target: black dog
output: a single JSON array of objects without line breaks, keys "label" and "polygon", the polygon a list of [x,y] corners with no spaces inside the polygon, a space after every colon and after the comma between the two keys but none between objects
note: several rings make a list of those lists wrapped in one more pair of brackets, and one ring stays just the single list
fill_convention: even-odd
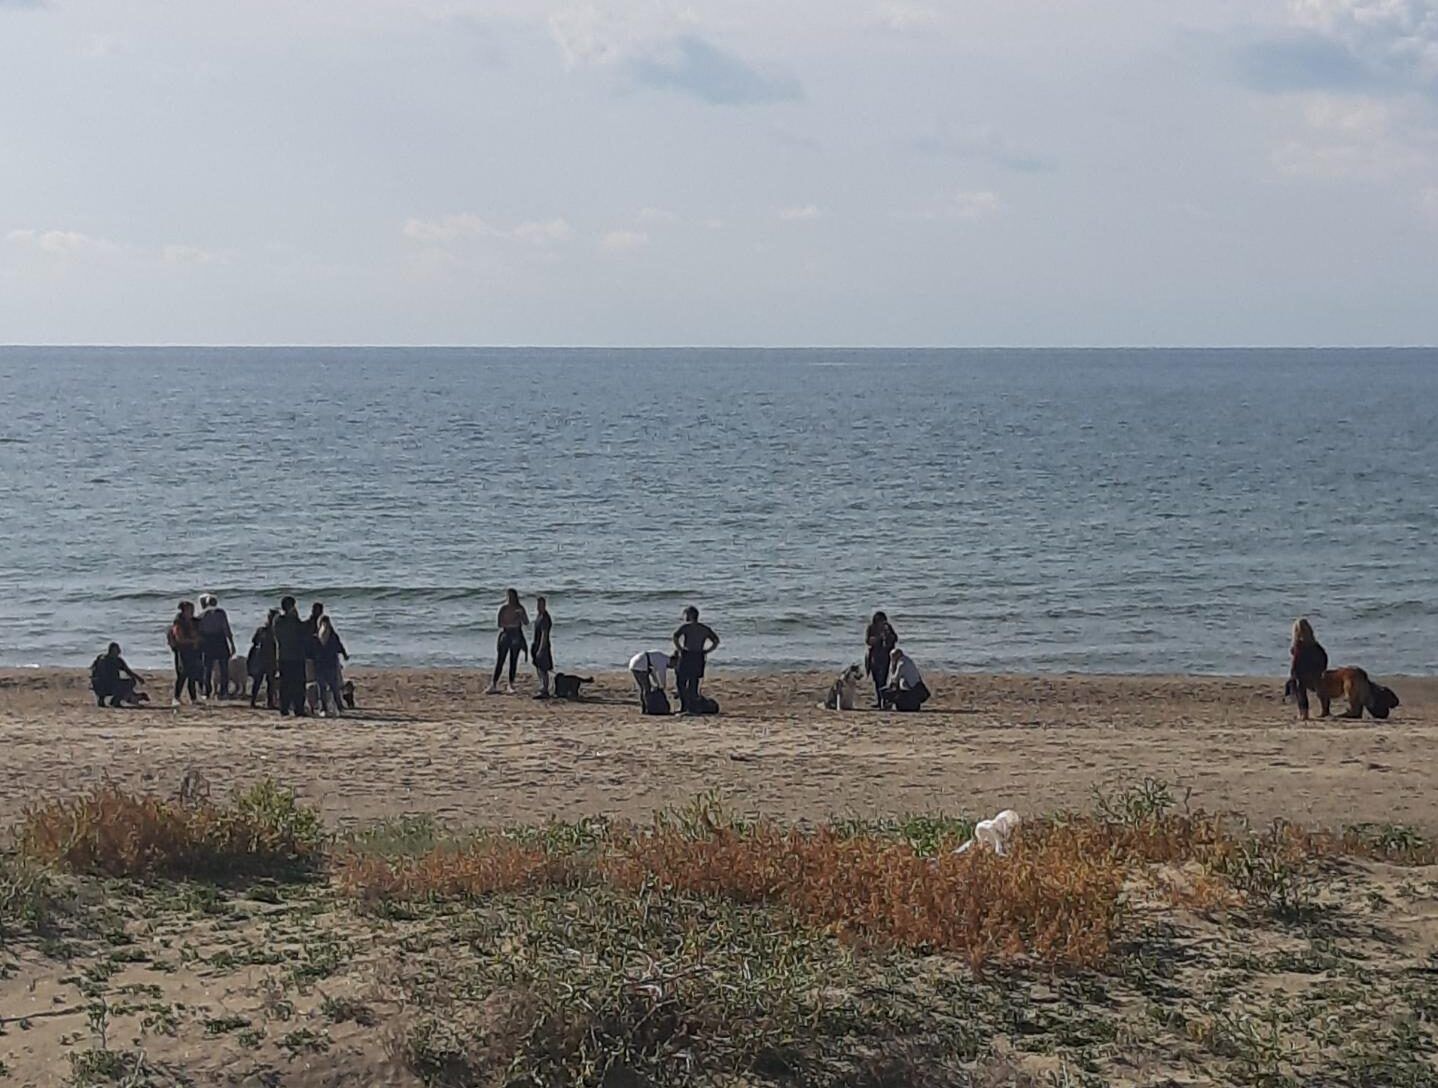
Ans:
[{"label": "black dog", "polygon": [[553,679],[554,693],[555,697],[562,699],[577,701],[581,699],[581,684],[593,684],[593,679],[580,677],[562,673],[556,673]]}]

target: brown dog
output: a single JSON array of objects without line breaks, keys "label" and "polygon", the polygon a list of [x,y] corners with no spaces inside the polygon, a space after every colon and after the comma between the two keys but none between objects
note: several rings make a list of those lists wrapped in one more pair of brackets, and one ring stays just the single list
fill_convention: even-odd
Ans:
[{"label": "brown dog", "polygon": [[1349,719],[1360,719],[1365,708],[1373,706],[1373,686],[1366,672],[1359,667],[1342,667],[1325,671],[1314,689],[1320,704],[1320,717],[1328,717],[1330,713],[1330,703],[1340,697],[1347,699],[1348,707],[1343,716]]}]

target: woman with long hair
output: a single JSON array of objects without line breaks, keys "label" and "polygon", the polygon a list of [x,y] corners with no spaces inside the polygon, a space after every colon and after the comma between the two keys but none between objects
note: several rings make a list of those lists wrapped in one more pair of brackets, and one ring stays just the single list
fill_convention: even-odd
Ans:
[{"label": "woman with long hair", "polygon": [[529,625],[529,619],[516,589],[510,588],[506,594],[506,602],[498,611],[497,659],[492,678],[487,694],[499,694],[499,679],[508,660],[508,694],[514,694],[514,684],[519,655],[529,653],[523,628]]},{"label": "woman with long hair", "polygon": [[179,707],[182,692],[187,688],[192,705],[199,702],[200,684],[203,678],[202,640],[192,601],[179,601],[177,614],[169,629],[167,640],[174,655],[176,677],[171,706]]},{"label": "woman with long hair", "polygon": [[1309,706],[1308,693],[1311,689],[1319,695],[1322,717],[1328,717],[1330,710],[1330,698],[1323,689],[1322,680],[1329,663],[1326,652],[1317,640],[1310,622],[1305,618],[1299,618],[1293,623],[1290,651],[1290,685],[1296,700],[1301,719],[1309,720]]},{"label": "woman with long hair", "polygon": [[865,671],[872,678],[875,689],[875,707],[882,707],[884,700],[883,693],[888,684],[892,651],[898,646],[898,638],[884,611],[875,611],[865,633],[866,648]]}]

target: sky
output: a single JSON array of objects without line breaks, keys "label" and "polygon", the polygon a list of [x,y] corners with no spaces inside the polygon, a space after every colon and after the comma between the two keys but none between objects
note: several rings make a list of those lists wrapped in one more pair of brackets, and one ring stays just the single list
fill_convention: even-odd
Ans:
[{"label": "sky", "polygon": [[0,343],[739,345],[1315,345],[1438,344],[1438,0],[555,0],[0,0]]}]

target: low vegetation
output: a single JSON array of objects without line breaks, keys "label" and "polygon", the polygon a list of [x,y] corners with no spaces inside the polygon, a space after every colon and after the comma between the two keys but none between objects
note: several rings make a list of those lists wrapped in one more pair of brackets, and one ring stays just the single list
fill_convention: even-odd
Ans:
[{"label": "low vegetation", "polygon": [[0,1063],[20,1060],[8,1046],[12,996],[55,991],[55,1010],[74,1025],[55,1037],[74,1084],[211,1082],[224,1077],[279,1084],[298,1068],[348,1070],[349,1077],[441,1086],[766,1084],[823,1086],[1098,1085],[1116,1082],[1276,1085],[1438,1085],[1434,935],[1413,922],[1438,892],[1435,846],[1411,828],[1365,826],[1325,832],[1282,823],[1262,828],[1188,809],[1163,783],[1148,781],[1096,798],[1091,810],[1027,820],[1003,858],[979,847],[960,852],[972,822],[933,816],[795,827],[728,814],[710,797],[641,825],[594,820],[463,834],[414,816],[332,836],[292,794],[267,782],[217,803],[189,785],[178,798],[132,795],[112,785],[27,812],[0,864]]}]

